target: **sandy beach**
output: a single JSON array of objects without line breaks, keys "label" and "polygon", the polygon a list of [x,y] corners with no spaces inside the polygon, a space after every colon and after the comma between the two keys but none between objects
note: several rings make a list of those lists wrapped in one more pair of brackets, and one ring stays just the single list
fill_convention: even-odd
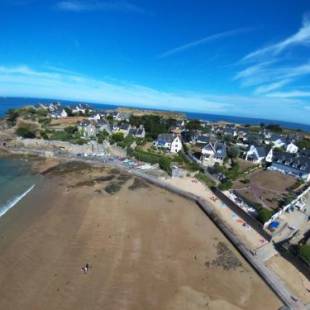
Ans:
[{"label": "sandy beach", "polygon": [[[195,204],[166,191],[150,185],[139,179],[110,168],[92,168],[85,164],[72,163],[49,169],[41,183],[18,205],[0,219],[0,309],[14,310],[23,309],[110,309],[114,310],[127,309],[169,309],[173,310],[194,309],[277,309],[282,305],[279,300],[212,223]],[[86,275],[80,270],[87,263],[91,266]]]}]

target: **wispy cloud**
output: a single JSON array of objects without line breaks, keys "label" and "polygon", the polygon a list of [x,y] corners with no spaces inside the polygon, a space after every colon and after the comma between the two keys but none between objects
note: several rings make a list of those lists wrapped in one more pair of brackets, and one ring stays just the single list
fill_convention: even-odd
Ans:
[{"label": "wispy cloud", "polygon": [[[305,63],[300,63],[298,64],[290,62],[290,59],[286,57],[287,52],[293,50],[293,48],[302,46],[306,47],[310,47],[310,19],[305,15],[302,25],[298,31],[294,34],[277,43],[265,47],[257,50],[243,57],[239,63],[240,66],[247,66],[235,74],[234,79],[240,81],[241,87],[254,87],[253,94],[258,95],[271,93],[275,94],[274,91],[281,89],[292,84],[296,84],[298,80],[303,78],[310,74],[310,64],[309,59],[299,58]],[[294,91],[290,93],[289,97],[293,97],[299,93]],[[277,94],[280,95],[284,98],[283,94],[288,92],[282,92]]]},{"label": "wispy cloud", "polygon": [[[310,91],[306,91],[294,90],[295,91],[279,92],[273,92],[267,95],[267,96],[277,98],[289,98],[306,97],[310,97]],[[308,108],[310,109],[310,105]],[[310,115],[309,116],[310,118]]]},{"label": "wispy cloud", "polygon": [[201,108],[215,112],[224,112],[226,104],[212,101],[200,94],[185,92],[176,93],[170,92],[164,92],[151,88],[131,83],[118,82],[108,82],[73,73],[67,70],[58,70],[38,71],[26,66],[10,67],[0,66],[0,95],[36,96],[72,100],[83,100],[91,102],[99,102],[116,103],[129,105],[153,107],[163,108],[167,107],[178,110],[186,109],[189,103]]},{"label": "wispy cloud", "polygon": [[256,94],[265,94],[283,87],[291,82],[291,79],[283,79],[285,80],[280,80],[280,81],[265,85],[260,86],[256,88],[255,93]]},{"label": "wispy cloud", "polygon": [[183,52],[189,49],[205,44],[210,42],[228,37],[230,37],[251,31],[253,29],[247,28],[238,28],[240,29],[236,29],[228,31],[218,33],[208,36],[205,37],[199,40],[193,41],[189,43],[183,45],[166,51],[159,55],[158,54],[158,58],[165,58],[178,53]]},{"label": "wispy cloud", "polygon": [[131,2],[124,0],[100,0],[102,1],[96,0],[83,1],[75,0],[68,0],[66,1],[60,1],[56,4],[56,8],[60,10],[72,12],[98,11],[119,11],[139,13],[145,13],[145,10],[141,7]]},{"label": "wispy cloud", "polygon": [[246,61],[255,60],[267,56],[277,56],[282,52],[288,49],[293,47],[302,45],[306,46],[310,46],[310,23],[309,16],[305,15],[302,26],[296,33],[279,42],[265,47],[257,50],[247,55],[242,59]]},{"label": "wispy cloud", "polygon": [[300,113],[301,106],[309,106],[306,101],[287,98],[277,98],[254,96],[218,95],[196,92],[181,91],[168,92],[145,86],[116,80],[112,81],[95,79],[69,70],[50,67],[44,70],[36,70],[27,66],[20,66],[12,67],[0,66],[0,96],[15,96],[28,97],[51,98],[62,100],[71,100],[101,103],[121,104],[129,106],[136,106],[152,108],[165,109],[234,115],[268,118],[272,115],[278,119],[310,124],[310,120],[309,113]]}]

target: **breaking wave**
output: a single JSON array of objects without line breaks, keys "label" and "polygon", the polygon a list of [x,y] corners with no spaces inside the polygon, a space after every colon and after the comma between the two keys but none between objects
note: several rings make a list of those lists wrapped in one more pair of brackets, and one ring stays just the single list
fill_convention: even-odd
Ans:
[{"label": "breaking wave", "polygon": [[19,202],[29,193],[30,193],[35,186],[36,185],[32,185],[31,187],[27,189],[24,193],[20,194],[9,200],[2,206],[0,206],[0,217],[1,217],[12,208]]}]

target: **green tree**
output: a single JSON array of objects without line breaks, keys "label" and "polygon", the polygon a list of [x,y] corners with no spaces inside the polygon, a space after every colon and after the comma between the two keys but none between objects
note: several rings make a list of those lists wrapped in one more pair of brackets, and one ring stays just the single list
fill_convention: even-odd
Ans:
[{"label": "green tree", "polygon": [[197,130],[201,129],[201,122],[198,120],[189,120],[191,121],[187,122],[186,127],[188,130]]},{"label": "green tree", "polygon": [[64,108],[64,109],[66,112],[68,116],[69,117],[75,116],[74,115],[71,108],[67,107]]},{"label": "green tree", "polygon": [[35,136],[35,131],[29,127],[25,127],[27,126],[23,127],[19,127],[16,131],[16,134],[21,137],[26,138],[35,138],[36,134]]},{"label": "green tree", "polygon": [[112,144],[123,141],[124,139],[124,134],[122,132],[118,132],[113,134],[112,134],[110,138],[110,141]]},{"label": "green tree", "polygon": [[262,207],[258,210],[258,214],[257,219],[263,224],[269,220],[272,216],[273,215],[272,211],[271,211],[268,209]]},{"label": "green tree", "polygon": [[16,123],[16,121],[20,114],[18,110],[14,109],[9,109],[6,114],[7,114],[7,121],[10,126],[14,126]]},{"label": "green tree", "polygon": [[228,157],[234,159],[234,158],[238,158],[240,155],[240,149],[236,146],[230,146],[229,148],[228,146],[227,153]]},{"label": "green tree", "polygon": [[267,129],[273,132],[278,133],[282,133],[283,130],[282,129],[279,125],[275,124],[270,124],[266,126]]}]

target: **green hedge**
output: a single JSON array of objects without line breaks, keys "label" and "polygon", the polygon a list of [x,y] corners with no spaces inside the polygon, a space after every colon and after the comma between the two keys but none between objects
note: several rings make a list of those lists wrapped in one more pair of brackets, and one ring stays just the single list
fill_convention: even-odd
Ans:
[{"label": "green hedge", "polygon": [[144,151],[140,149],[137,149],[133,150],[130,146],[127,150],[127,154],[132,157],[135,157],[137,160],[145,162],[152,164],[159,164],[160,168],[165,171],[170,175],[171,175],[171,160],[167,157],[160,155]]},{"label": "green hedge", "polygon": [[310,245],[306,244],[301,246],[300,245],[299,251],[299,255],[306,261],[310,264]]},{"label": "green hedge", "polygon": [[212,180],[207,176],[204,174],[200,172],[201,173],[196,174],[195,177],[200,181],[205,184],[209,187],[210,187],[210,188],[215,186],[216,185],[213,180]]}]

